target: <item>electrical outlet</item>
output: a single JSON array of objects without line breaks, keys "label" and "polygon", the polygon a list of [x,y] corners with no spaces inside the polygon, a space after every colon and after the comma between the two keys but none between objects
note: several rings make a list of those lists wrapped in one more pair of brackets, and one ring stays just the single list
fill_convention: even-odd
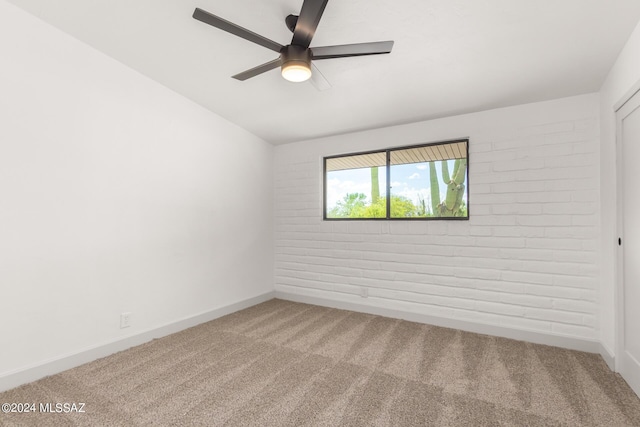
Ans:
[{"label": "electrical outlet", "polygon": [[360,296],[364,298],[367,298],[368,296],[368,288],[364,287],[361,287],[360,292]]},{"label": "electrical outlet", "polygon": [[129,312],[123,312],[125,313],[121,313],[120,322],[120,328],[127,328],[131,326],[131,313]]}]

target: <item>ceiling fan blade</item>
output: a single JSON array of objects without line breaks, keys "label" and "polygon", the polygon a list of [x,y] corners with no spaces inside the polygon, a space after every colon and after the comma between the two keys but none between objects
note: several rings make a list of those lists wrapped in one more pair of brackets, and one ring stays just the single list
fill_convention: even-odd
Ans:
[{"label": "ceiling fan blade", "polygon": [[193,14],[193,18],[205,23],[242,38],[272,50],[279,53],[283,46],[278,43],[264,37],[221,18],[199,8],[196,8]]},{"label": "ceiling fan blade", "polygon": [[381,42],[374,42],[331,46],[317,47],[311,48],[313,60],[359,56],[367,55],[386,54],[391,52],[394,42],[392,41],[385,41]]},{"label": "ceiling fan blade", "polygon": [[233,78],[238,80],[243,81],[278,67],[281,66],[281,58],[268,62],[233,76]]},{"label": "ceiling fan blade", "polygon": [[312,62],[311,66],[312,70],[312,74],[310,80],[314,87],[319,91],[323,91],[332,87],[325,77],[316,66]]},{"label": "ceiling fan blade", "polygon": [[327,4],[328,0],[305,0],[298,18],[291,44],[292,44],[308,48],[310,44],[325,8]]}]

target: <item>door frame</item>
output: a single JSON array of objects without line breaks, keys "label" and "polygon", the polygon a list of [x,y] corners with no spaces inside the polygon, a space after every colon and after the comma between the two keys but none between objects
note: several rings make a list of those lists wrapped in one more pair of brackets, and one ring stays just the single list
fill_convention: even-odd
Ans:
[{"label": "door frame", "polygon": [[[615,123],[616,165],[616,201],[615,205],[616,211],[616,240],[620,238],[624,235],[623,183],[623,146],[622,123],[623,117],[619,116],[620,111],[635,95],[640,96],[640,79],[614,107]],[[622,355],[624,351],[624,314],[625,314],[623,297],[624,289],[624,240],[621,244],[616,244],[615,259],[615,285],[614,304],[616,312],[615,315],[615,348],[616,353],[615,362],[615,371],[620,372],[622,361]]]}]

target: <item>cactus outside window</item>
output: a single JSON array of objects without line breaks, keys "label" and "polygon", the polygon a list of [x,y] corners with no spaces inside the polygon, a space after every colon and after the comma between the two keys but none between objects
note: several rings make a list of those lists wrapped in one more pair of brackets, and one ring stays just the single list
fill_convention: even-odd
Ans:
[{"label": "cactus outside window", "polygon": [[456,140],[369,152],[328,157],[324,158],[324,218],[330,220],[348,220],[395,219],[415,220],[424,219],[469,219],[468,168],[468,139]]}]

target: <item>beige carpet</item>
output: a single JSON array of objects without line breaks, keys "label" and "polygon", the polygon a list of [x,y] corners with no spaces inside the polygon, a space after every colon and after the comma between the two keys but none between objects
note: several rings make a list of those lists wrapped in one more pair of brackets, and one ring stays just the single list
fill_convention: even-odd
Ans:
[{"label": "beige carpet", "polygon": [[557,425],[640,426],[640,400],[620,377],[609,370],[600,356],[369,315],[278,300],[271,301],[1,394],[0,402],[61,403],[86,403],[85,413],[63,414],[48,413],[0,414],[1,426],[160,425],[300,426],[305,425],[412,426],[518,426]]}]

